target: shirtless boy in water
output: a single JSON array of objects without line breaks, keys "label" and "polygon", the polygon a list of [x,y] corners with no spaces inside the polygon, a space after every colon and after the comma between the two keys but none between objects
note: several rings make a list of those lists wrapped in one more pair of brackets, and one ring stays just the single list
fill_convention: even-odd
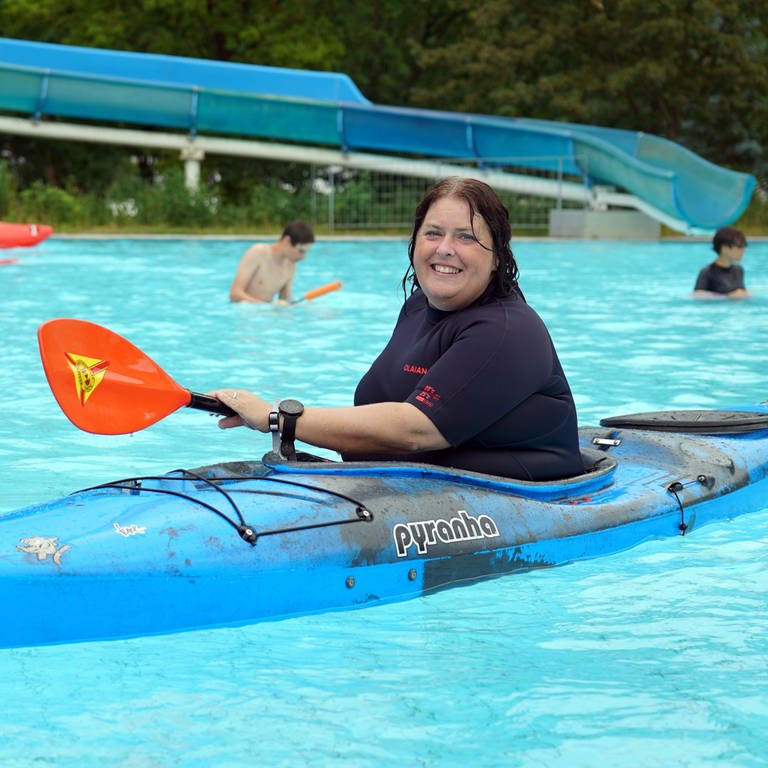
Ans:
[{"label": "shirtless boy in water", "polygon": [[305,257],[315,239],[313,231],[308,223],[301,221],[294,221],[286,226],[280,239],[272,244],[254,244],[243,255],[230,288],[230,300],[234,302],[269,303],[278,294],[277,303],[288,304],[292,302],[292,287],[297,263]]}]

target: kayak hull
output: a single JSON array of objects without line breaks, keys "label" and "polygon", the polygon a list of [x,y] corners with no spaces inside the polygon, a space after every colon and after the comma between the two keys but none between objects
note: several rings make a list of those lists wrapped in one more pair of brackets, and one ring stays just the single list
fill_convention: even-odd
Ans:
[{"label": "kayak hull", "polygon": [[653,538],[687,535],[702,524],[764,508],[768,483],[768,426],[733,435],[703,435],[594,427],[579,430],[593,469],[579,478],[543,483],[524,482],[424,465],[300,461],[287,464],[271,453],[263,461],[222,464],[150,478],[134,478],[83,491],[0,517],[0,603],[8,619],[0,631],[0,647],[118,638],[238,624],[409,599],[455,585],[618,552]]}]

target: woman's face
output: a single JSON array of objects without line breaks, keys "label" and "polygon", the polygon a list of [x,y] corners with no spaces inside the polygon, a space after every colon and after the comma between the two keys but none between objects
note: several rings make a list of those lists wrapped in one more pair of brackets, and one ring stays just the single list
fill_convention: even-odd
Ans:
[{"label": "woman's face", "polygon": [[477,213],[471,222],[469,206],[462,198],[445,197],[437,200],[430,207],[416,236],[413,254],[413,265],[417,280],[430,305],[442,311],[455,311],[468,306],[482,294],[490,283],[492,275],[498,266],[498,260],[493,252],[493,241],[485,220]]}]

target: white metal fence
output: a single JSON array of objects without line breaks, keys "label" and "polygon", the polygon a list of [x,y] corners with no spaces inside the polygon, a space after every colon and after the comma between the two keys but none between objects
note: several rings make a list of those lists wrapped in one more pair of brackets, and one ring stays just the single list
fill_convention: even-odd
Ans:
[{"label": "white metal fence", "polygon": [[[348,168],[340,166],[313,166],[311,172],[312,204],[312,219],[315,224],[330,231],[374,229],[379,230],[408,230],[412,223],[414,209],[426,190],[437,180],[453,173],[485,177],[481,170],[473,175],[471,165],[448,165],[443,161],[434,161],[434,176],[424,171],[425,161],[419,161],[419,175],[407,175],[382,171]],[[584,208],[587,203],[557,194],[562,185],[583,186],[583,181],[555,172],[520,169],[508,164],[504,170],[509,173],[517,172],[534,183],[537,178],[548,185],[549,194],[545,196],[510,190],[501,189],[490,180],[509,210],[513,230],[546,233],[549,226],[549,211],[556,208]],[[589,196],[584,185],[584,199]]]}]

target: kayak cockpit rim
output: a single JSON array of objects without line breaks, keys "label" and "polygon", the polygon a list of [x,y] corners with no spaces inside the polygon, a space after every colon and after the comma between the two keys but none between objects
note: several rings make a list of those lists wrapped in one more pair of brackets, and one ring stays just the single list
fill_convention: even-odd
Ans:
[{"label": "kayak cockpit rim", "polygon": [[260,463],[279,474],[388,476],[423,478],[428,477],[456,484],[487,488],[512,495],[543,500],[554,500],[592,492],[611,484],[619,462],[612,456],[601,450],[582,448],[581,452],[586,470],[582,473],[568,478],[544,481],[529,481],[503,477],[437,465],[408,462],[333,462],[306,454],[296,454],[302,459],[315,459],[288,462],[273,451],[265,455]]}]

